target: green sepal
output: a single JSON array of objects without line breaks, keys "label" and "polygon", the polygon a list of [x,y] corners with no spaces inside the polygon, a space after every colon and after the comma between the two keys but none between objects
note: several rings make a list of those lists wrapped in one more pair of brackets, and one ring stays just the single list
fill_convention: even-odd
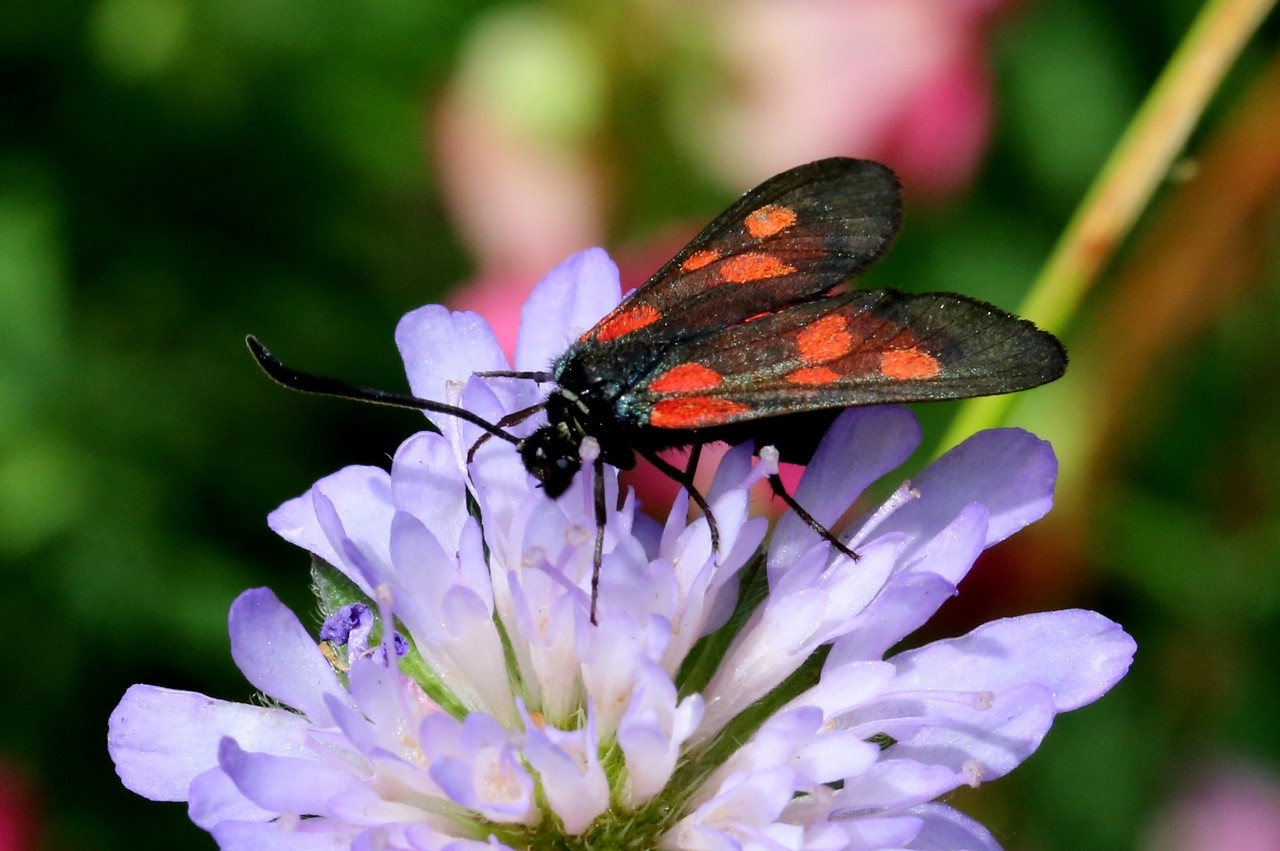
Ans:
[{"label": "green sepal", "polygon": [[[382,643],[383,631],[378,605],[364,593],[356,583],[332,565],[313,554],[311,573],[312,590],[316,597],[322,620],[326,619],[345,606],[357,603],[365,604],[374,614],[375,623],[370,635],[370,647]],[[444,684],[424,660],[407,628],[400,621],[397,626],[401,635],[408,642],[409,651],[397,661],[400,672],[418,683],[425,693],[448,713],[461,720],[469,711]]]}]

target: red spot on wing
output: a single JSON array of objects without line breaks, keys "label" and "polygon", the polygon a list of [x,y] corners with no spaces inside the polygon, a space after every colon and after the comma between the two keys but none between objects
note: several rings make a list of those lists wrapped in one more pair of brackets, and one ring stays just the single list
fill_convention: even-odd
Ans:
[{"label": "red spot on wing", "polygon": [[801,358],[809,363],[822,363],[837,359],[849,353],[854,348],[855,339],[849,328],[848,318],[839,314],[830,314],[820,318],[799,331],[796,337],[796,342]]},{"label": "red spot on wing", "polygon": [[695,252],[687,257],[681,265],[681,271],[690,272],[704,267],[720,257],[720,253],[718,250],[710,249]]},{"label": "red spot on wing", "polygon": [[793,225],[798,220],[795,210],[770,203],[748,214],[744,223],[749,234],[756,239],[772,236]]},{"label": "red spot on wing", "polygon": [[775,256],[757,252],[749,252],[730,257],[721,264],[719,272],[723,280],[730,283],[743,283],[776,277],[796,271],[795,268],[785,263]]},{"label": "red spot on wing", "polygon": [[660,428],[679,429],[696,428],[716,425],[724,422],[730,416],[751,411],[749,406],[724,399],[701,396],[659,401],[653,407],[649,416],[649,425]]},{"label": "red spot on wing", "polygon": [[685,363],[668,370],[657,377],[648,386],[649,391],[657,393],[687,393],[714,388],[723,380],[721,374],[699,363]]},{"label": "red spot on wing", "polygon": [[644,304],[614,312],[600,322],[593,330],[588,332],[585,338],[593,338],[598,343],[606,343],[631,333],[657,321],[660,316],[658,309]]},{"label": "red spot on wing", "polygon": [[896,380],[927,379],[932,378],[939,374],[941,366],[936,358],[919,349],[905,349],[884,352],[881,356],[881,371],[886,377]]},{"label": "red spot on wing", "polygon": [[840,374],[825,366],[799,368],[785,375],[785,381],[793,384],[809,386],[823,386],[831,383],[840,378]]}]

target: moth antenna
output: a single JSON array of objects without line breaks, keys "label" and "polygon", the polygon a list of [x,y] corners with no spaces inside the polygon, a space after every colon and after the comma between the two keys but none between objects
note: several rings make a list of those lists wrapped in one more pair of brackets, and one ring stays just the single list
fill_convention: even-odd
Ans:
[{"label": "moth antenna", "polygon": [[463,408],[420,398],[410,395],[378,390],[300,371],[286,365],[277,358],[253,335],[247,335],[246,342],[253,356],[262,370],[274,381],[282,386],[300,392],[400,408],[438,413],[462,419],[481,428],[490,435],[516,445],[520,439],[494,424]]},{"label": "moth antenna", "polygon": [[518,371],[497,370],[493,371],[483,371],[475,374],[481,377],[501,377],[514,378],[534,381],[540,383],[547,383],[555,380],[555,376],[551,373],[543,371]]}]

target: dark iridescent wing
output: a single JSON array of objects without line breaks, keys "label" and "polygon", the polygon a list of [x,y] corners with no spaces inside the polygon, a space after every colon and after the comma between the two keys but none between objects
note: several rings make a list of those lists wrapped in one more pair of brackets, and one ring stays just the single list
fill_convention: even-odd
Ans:
[{"label": "dark iridescent wing", "polygon": [[650,340],[677,341],[740,322],[752,316],[815,297],[854,276],[885,252],[901,225],[900,189],[896,176],[885,166],[865,160],[832,158],[797,167],[768,180],[745,195],[707,226],[695,239],[578,341],[592,347],[594,357],[605,358],[610,344],[628,337],[631,344]]},{"label": "dark iridescent wing", "polygon": [[800,412],[880,403],[943,400],[1015,392],[1057,379],[1065,370],[1066,353],[1056,338],[1030,323],[983,302],[947,292],[915,295],[884,289],[843,293],[777,310],[671,348],[617,400],[618,416],[659,429],[701,429]]}]

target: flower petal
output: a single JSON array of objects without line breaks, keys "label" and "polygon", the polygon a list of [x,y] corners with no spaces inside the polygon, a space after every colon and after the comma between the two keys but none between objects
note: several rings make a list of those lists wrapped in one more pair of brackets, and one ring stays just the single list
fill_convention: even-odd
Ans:
[{"label": "flower petal", "polygon": [[361,832],[359,828],[325,819],[280,819],[274,822],[262,823],[232,821],[221,824],[210,830],[221,851],[347,851]]},{"label": "flower petal", "polygon": [[189,786],[197,777],[217,765],[217,745],[224,736],[233,736],[256,750],[280,754],[301,754],[308,721],[302,716],[280,709],[247,705],[218,700],[196,693],[142,685],[131,686],[110,716],[108,728],[108,748],[122,782],[129,789],[152,800],[174,801],[187,800]]},{"label": "flower petal", "polygon": [[314,725],[327,726],[335,723],[325,704],[325,696],[329,695],[343,702],[349,702],[349,697],[314,641],[297,618],[268,588],[245,591],[233,602],[229,616],[232,656],[248,681],[270,697],[305,714]]},{"label": "flower petal", "polygon": [[954,585],[936,573],[920,571],[895,574],[891,577],[879,595],[861,614],[850,631],[834,642],[831,652],[824,664],[824,677],[827,670],[834,670],[851,661],[880,659],[892,647],[920,626],[947,600],[957,593]]},{"label": "flower petal", "polygon": [[619,303],[621,297],[619,271],[607,252],[599,248],[590,248],[572,256],[551,270],[533,291],[521,312],[521,325],[515,355],[515,369],[528,371],[547,370],[576,340]]},{"label": "flower petal", "polygon": [[1042,684],[1052,693],[1056,711],[1063,712],[1091,703],[1107,691],[1127,672],[1137,646],[1119,625],[1094,612],[1083,610],[1052,611],[993,621],[960,638],[940,641],[897,655],[891,660],[899,672],[891,689],[900,690],[1000,691],[1026,683]]},{"label": "flower petal", "polygon": [[[875,534],[905,532],[914,543],[902,557],[907,562],[954,521],[969,504],[976,503],[986,507],[987,530],[985,544],[989,547],[1043,516],[1051,506],[1058,461],[1048,443],[1023,430],[1007,428],[980,432],[945,454],[917,476],[912,484],[920,496],[885,519],[875,530]],[[935,569],[954,582],[959,579]]]},{"label": "flower petal", "polygon": [[385,546],[393,508],[391,496],[391,478],[384,469],[368,466],[349,466],[320,480],[304,494],[286,502],[268,516],[268,525],[284,539],[319,556],[362,586],[364,582],[357,573],[346,566],[341,546],[334,542],[331,528],[318,516],[317,503],[326,501],[332,506],[344,535],[368,547]]},{"label": "flower petal", "polygon": [[704,692],[707,702],[703,723],[693,740],[698,741],[719,730],[732,717],[783,681],[820,645],[843,633],[851,619],[876,596],[894,564],[901,547],[901,541],[882,538],[864,548],[854,571],[845,558],[826,568],[823,548],[814,549],[806,560],[789,568],[761,606],[737,635]]},{"label": "flower petal", "polygon": [[451,548],[457,547],[462,528],[468,518],[466,507],[466,482],[455,460],[453,448],[444,436],[430,432],[420,432],[402,443],[394,457],[390,476],[392,504],[396,510],[410,513],[426,526],[441,543]]},{"label": "flower petal", "polygon": [[969,851],[1002,851],[1001,847],[992,834],[979,823],[949,806],[935,803],[926,803],[913,808],[909,812],[922,820],[922,828],[911,846],[918,851],[955,851],[960,848]]},{"label": "flower petal", "polygon": [[539,726],[523,712],[526,724],[526,736],[523,751],[528,763],[541,775],[543,792],[549,805],[560,818],[568,835],[580,835],[608,807],[610,794],[609,782],[599,760],[599,745],[596,735],[593,713],[588,710],[586,726],[575,730],[562,731],[548,725]]},{"label": "flower petal", "polygon": [[[796,490],[795,498],[814,518],[825,525],[834,524],[860,494],[872,483],[903,463],[915,449],[920,439],[920,428],[910,410],[896,406],[853,407],[840,414],[821,441]],[[769,565],[771,579],[779,566],[793,562],[819,540],[818,535],[793,512],[788,512],[778,523],[770,546]]]},{"label": "flower petal", "polygon": [[908,696],[888,703],[906,717],[896,724],[890,719],[883,719],[878,728],[898,740],[885,751],[885,757],[946,767],[956,778],[955,786],[964,783],[975,787],[982,782],[1005,775],[1036,750],[1051,726],[1055,713],[1051,694],[1042,685],[1030,684],[1010,689],[995,695],[980,695],[969,701],[952,698],[940,692],[935,699]]},{"label": "flower petal", "polygon": [[679,701],[675,685],[656,664],[645,664],[636,673],[636,684],[617,731],[617,742],[623,753],[630,780],[629,789],[631,805],[636,806],[657,794],[670,778],[680,755],[681,746],[697,727],[702,715],[703,703],[701,695],[693,694]]},{"label": "flower petal", "polygon": [[[403,360],[413,394],[421,398],[449,404],[448,387],[450,383],[462,384],[476,372],[505,370],[509,367],[494,334],[483,318],[471,312],[453,312],[440,305],[427,305],[404,315],[396,327],[395,339]],[[440,415],[429,415],[434,420]]]},{"label": "flower petal", "polygon": [[245,796],[260,806],[278,813],[289,813],[299,815],[326,815],[329,800],[357,782],[357,778],[347,772],[334,768],[315,758],[307,759],[249,752],[240,747],[233,738],[223,738],[219,748],[219,764]]},{"label": "flower petal", "polygon": [[270,822],[278,816],[278,812],[261,807],[245,796],[220,766],[203,773],[192,782],[188,794],[188,817],[197,825],[209,830],[224,822],[231,821]]},{"label": "flower petal", "polygon": [[906,758],[884,758],[862,773],[845,779],[843,786],[835,798],[835,809],[832,819],[857,818],[898,811],[933,799],[954,789],[958,784],[955,772],[945,766],[925,763]]}]

